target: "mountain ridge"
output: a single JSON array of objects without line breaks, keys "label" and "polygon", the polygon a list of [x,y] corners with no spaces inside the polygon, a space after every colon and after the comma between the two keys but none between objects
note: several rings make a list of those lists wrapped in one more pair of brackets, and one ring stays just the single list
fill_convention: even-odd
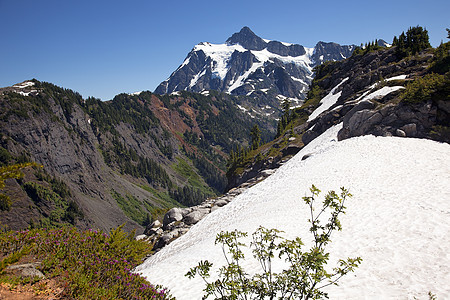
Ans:
[{"label": "mountain ridge", "polygon": [[[10,210],[0,211],[0,217],[13,229],[22,229],[32,224],[51,224],[65,222],[63,209],[68,209],[70,202],[74,202],[85,217],[70,220],[81,228],[91,227],[107,230],[127,222],[126,229],[142,231],[148,213],[150,221],[162,216],[166,210],[174,206],[191,206],[199,203],[222,192],[226,184],[225,176],[227,156],[236,145],[249,144],[250,136],[248,124],[259,125],[265,139],[272,135],[274,125],[262,120],[253,119],[234,106],[237,99],[233,96],[212,91],[210,95],[181,92],[176,95],[157,95],[147,91],[137,95],[119,94],[113,100],[104,102],[94,98],[83,99],[80,94],[48,83],[33,80],[0,89],[0,166],[22,160],[36,162],[44,166],[44,175],[37,175],[36,170],[28,170],[24,179],[19,182],[8,182],[8,195],[21,200],[13,203]],[[51,188],[52,178],[62,181],[72,195],[63,199],[64,205],[58,208],[50,199],[59,199]],[[35,191],[27,190],[26,186],[32,187]],[[62,214],[57,217],[55,209]]]},{"label": "mountain ridge", "polygon": [[251,105],[247,104],[249,109],[260,115],[268,115],[278,119],[280,112],[280,102],[287,99],[294,106],[299,106],[303,101],[312,79],[313,69],[318,64],[331,60],[340,60],[350,56],[356,45],[342,46],[335,43],[318,42],[315,48],[306,48],[301,45],[262,39],[247,27],[243,27],[238,33],[234,33],[224,44],[213,44],[205,42],[196,45],[189,53],[181,65],[173,72],[169,78],[161,83],[154,91],[158,94],[169,94],[173,92],[184,90],[199,92],[210,90],[216,90],[236,95],[245,95],[257,100]]}]

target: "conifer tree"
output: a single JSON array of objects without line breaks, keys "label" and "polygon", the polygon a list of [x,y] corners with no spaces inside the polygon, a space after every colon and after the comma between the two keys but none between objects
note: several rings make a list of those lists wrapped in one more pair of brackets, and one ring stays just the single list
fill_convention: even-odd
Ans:
[{"label": "conifer tree", "polygon": [[259,125],[254,125],[251,131],[252,149],[253,150],[257,149],[259,146],[261,142],[261,132],[258,126]]},{"label": "conifer tree", "polygon": [[430,47],[428,32],[427,30],[419,26],[414,27],[410,27],[406,34],[403,32],[399,37],[397,45],[396,54],[401,58],[411,55],[414,55]]}]

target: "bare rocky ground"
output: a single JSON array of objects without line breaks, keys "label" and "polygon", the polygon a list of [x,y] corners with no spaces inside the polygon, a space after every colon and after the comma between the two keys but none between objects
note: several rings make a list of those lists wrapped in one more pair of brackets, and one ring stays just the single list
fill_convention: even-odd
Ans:
[{"label": "bare rocky ground", "polygon": [[2,282],[0,285],[0,300],[49,300],[64,299],[64,284],[58,281],[58,278],[47,279],[38,269],[40,262],[36,260],[33,256],[25,256],[18,262],[6,268],[4,271],[6,275],[15,276],[19,276],[23,279],[23,283],[13,284]]}]

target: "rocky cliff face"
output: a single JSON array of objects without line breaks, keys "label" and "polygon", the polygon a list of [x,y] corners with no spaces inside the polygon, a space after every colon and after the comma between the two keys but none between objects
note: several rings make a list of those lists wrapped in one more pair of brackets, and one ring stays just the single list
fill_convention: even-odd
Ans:
[{"label": "rocky cliff face", "polygon": [[[9,180],[6,192],[13,200],[11,211],[0,211],[1,222],[15,229],[25,228],[31,224],[44,225],[65,222],[70,213],[71,205],[75,205],[84,216],[69,219],[79,227],[90,227],[108,230],[126,222],[126,230],[136,229],[143,230],[142,226],[161,215],[172,206],[192,206],[223,191],[226,184],[225,173],[227,154],[237,144],[249,144],[249,124],[258,124],[264,134],[269,135],[274,126],[267,122],[252,119],[236,107],[235,98],[225,94],[215,93],[204,95],[185,92],[170,96],[160,96],[147,92],[136,95],[119,94],[112,101],[106,102],[91,98],[83,99],[75,92],[34,80],[0,90],[0,164],[13,163],[22,160],[30,160],[43,165],[43,172],[48,175],[37,174],[38,170],[26,170],[26,176],[22,181]],[[70,193],[61,200],[51,182],[61,181]]]},{"label": "rocky cliff face", "polygon": [[280,110],[280,102],[287,99],[295,106],[300,105],[305,97],[308,87],[311,82],[313,74],[312,70],[314,66],[329,60],[336,61],[349,57],[354,49],[354,46],[343,46],[333,43],[320,42],[313,48],[306,48],[300,45],[264,40],[251,31],[249,27],[243,27],[240,32],[234,34],[223,44],[200,43],[190,52],[180,67],[165,81],[158,86],[154,93],[165,94],[183,90],[201,92],[208,90],[216,90],[236,95],[247,96],[254,100],[245,102],[247,111],[254,110],[257,115],[267,115],[277,118]]}]

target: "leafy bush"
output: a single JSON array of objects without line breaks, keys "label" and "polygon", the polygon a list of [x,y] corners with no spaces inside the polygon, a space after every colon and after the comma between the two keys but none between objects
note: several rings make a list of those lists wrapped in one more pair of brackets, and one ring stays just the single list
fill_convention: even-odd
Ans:
[{"label": "leafy bush", "polygon": [[442,44],[434,50],[434,54],[433,61],[430,65],[430,71],[433,72],[440,74],[444,74],[450,71],[450,42],[449,42]]},{"label": "leafy bush", "polygon": [[424,77],[415,79],[413,82],[407,85],[405,90],[401,96],[402,100],[408,103],[416,103],[425,102],[429,100],[433,100],[439,98],[443,100],[449,100],[449,86],[450,80],[448,75],[446,76],[433,73],[424,76]]},{"label": "leafy bush", "polygon": [[[303,242],[299,237],[289,240],[281,237],[279,230],[260,227],[253,235],[253,241],[250,246],[254,256],[260,264],[262,272],[251,277],[243,268],[241,262],[245,258],[241,247],[247,246],[239,240],[247,235],[247,233],[236,231],[219,233],[216,238],[216,244],[221,244],[228,264],[219,269],[219,279],[213,282],[208,282],[212,263],[203,260],[195,267],[190,269],[186,276],[192,278],[198,275],[206,281],[204,300],[213,295],[216,299],[315,299],[328,298],[328,294],[322,291],[323,287],[330,285],[337,285],[337,281],[346,274],[353,271],[362,261],[361,257],[354,258],[340,259],[337,267],[328,272],[325,268],[329,258],[329,253],[325,251],[326,245],[331,242],[330,237],[333,231],[343,229],[338,218],[341,213],[345,213],[345,200],[352,195],[345,189],[341,188],[340,196],[333,191],[328,192],[318,213],[315,214],[315,201],[320,191],[313,185],[311,189],[312,196],[303,198],[304,202],[308,205],[311,213],[310,230],[314,238],[314,243],[309,251],[302,251]],[[275,256],[282,258],[288,263],[289,267],[278,274],[271,271]],[[329,215],[328,223],[321,225],[319,218],[325,214]]]},{"label": "leafy bush", "polygon": [[[148,243],[134,240],[134,233],[126,233],[119,227],[108,234],[92,230],[81,232],[73,228],[64,228],[49,230],[37,229],[13,232],[0,232],[0,257],[6,257],[1,261],[1,265],[8,264],[27,252],[43,262],[40,268],[47,278],[56,278],[65,288],[62,295],[64,299],[173,299],[166,290],[159,286],[153,286],[142,277],[132,271],[151,250]],[[0,276],[0,282],[4,282],[12,279]]]}]

